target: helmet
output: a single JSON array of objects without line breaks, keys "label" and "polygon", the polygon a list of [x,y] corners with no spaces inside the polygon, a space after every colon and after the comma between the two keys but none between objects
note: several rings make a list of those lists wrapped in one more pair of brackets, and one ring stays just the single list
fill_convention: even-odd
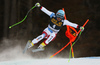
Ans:
[{"label": "helmet", "polygon": [[65,12],[62,10],[58,10],[56,14],[56,16],[62,19],[64,18]]}]

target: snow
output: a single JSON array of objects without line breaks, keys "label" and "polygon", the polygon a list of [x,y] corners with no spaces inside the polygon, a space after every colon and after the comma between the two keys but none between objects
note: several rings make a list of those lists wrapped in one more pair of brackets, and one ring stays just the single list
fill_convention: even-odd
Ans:
[{"label": "snow", "polygon": [[[19,44],[13,47],[9,47],[12,45],[8,43],[12,43],[13,43],[12,40],[9,42],[9,40],[5,40],[4,43],[6,43],[2,45],[0,49],[1,50],[0,55],[0,65],[100,65],[100,57],[90,57],[78,58],[70,59],[70,62],[68,62],[69,58],[49,58],[49,56],[53,55],[49,53],[48,52],[46,58],[45,56],[46,54],[43,53],[45,52],[41,52],[34,54],[36,53],[32,54],[34,53],[28,53],[30,52],[28,49],[27,53],[23,54],[22,52],[23,52],[24,47],[20,47],[22,46]],[[19,43],[21,42],[17,42],[20,40],[15,41],[17,40],[13,41]],[[20,43],[26,43],[24,41]],[[6,48],[4,50],[4,46],[8,48]],[[37,57],[38,55],[39,59]],[[41,57],[42,55],[42,59]]]},{"label": "snow", "polygon": [[71,61],[69,63],[68,61],[69,59],[63,58],[54,58],[48,59],[50,58],[46,59],[28,59],[20,60],[8,61],[4,61],[0,62],[0,65],[100,65],[100,57],[88,57],[84,58],[73,58],[69,60]]}]

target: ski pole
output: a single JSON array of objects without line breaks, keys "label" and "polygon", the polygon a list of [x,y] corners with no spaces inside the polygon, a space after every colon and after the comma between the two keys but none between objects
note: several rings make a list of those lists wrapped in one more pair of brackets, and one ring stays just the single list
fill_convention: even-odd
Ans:
[{"label": "ski pole", "polygon": [[19,21],[19,22],[14,24],[10,26],[9,25],[9,29],[23,22],[27,17],[30,11],[36,7],[37,6],[33,6],[27,13],[23,19],[24,20]]},{"label": "ski pole", "polygon": [[[70,49],[69,58],[68,62],[70,62],[71,54],[71,49],[74,45],[79,39],[81,35],[81,34],[82,33],[80,29],[77,34],[78,35],[79,33],[79,37],[77,39],[72,45]],[[89,19],[86,19],[88,20],[84,23],[83,27],[88,23]]]},{"label": "ski pole", "polygon": [[70,44],[72,52],[72,56],[74,59],[74,54],[72,45],[72,41]]},{"label": "ski pole", "polygon": [[73,46],[78,40],[80,38],[82,31],[81,33],[80,31],[79,36],[77,39],[72,45],[70,49],[69,58],[68,62],[70,62],[71,54],[71,50]]}]

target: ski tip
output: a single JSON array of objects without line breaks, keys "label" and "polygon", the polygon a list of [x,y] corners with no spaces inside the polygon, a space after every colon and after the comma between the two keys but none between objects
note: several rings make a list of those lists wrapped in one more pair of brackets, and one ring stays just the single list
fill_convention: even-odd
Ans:
[{"label": "ski tip", "polygon": [[38,48],[31,51],[34,52],[44,51],[44,49],[40,49]]},{"label": "ski tip", "polygon": [[25,54],[26,50],[23,50],[23,54]]},{"label": "ski tip", "polygon": [[23,55],[25,53],[23,50]]}]

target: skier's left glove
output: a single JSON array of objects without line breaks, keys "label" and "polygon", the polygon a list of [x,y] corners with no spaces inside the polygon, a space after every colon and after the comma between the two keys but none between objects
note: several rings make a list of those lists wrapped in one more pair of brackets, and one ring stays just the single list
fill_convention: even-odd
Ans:
[{"label": "skier's left glove", "polygon": [[41,6],[40,3],[36,3],[35,5],[36,7],[40,7]]},{"label": "skier's left glove", "polygon": [[83,32],[84,31],[84,27],[82,26],[80,26],[81,31]]}]

